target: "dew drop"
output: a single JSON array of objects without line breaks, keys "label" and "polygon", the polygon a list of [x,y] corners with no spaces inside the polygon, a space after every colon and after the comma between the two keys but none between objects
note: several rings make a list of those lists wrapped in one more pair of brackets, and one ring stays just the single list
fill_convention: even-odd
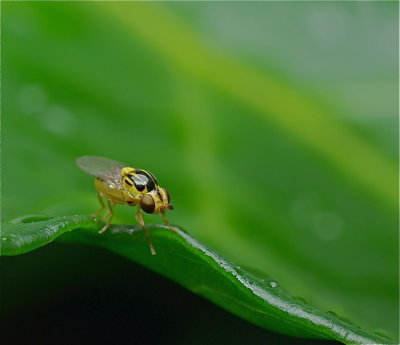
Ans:
[{"label": "dew drop", "polygon": [[326,314],[327,316],[332,317],[337,317],[337,314],[336,313],[332,311],[328,311]]},{"label": "dew drop", "polygon": [[294,297],[294,300],[302,304],[308,304],[308,303],[304,298],[300,297]]},{"label": "dew drop", "polygon": [[2,241],[6,241],[10,239],[7,237],[2,237]]},{"label": "dew drop", "polygon": [[279,285],[278,284],[276,281],[272,280],[269,282],[269,285],[273,288],[275,288]]},{"label": "dew drop", "polygon": [[51,217],[40,215],[27,215],[25,216],[19,217],[14,219],[9,222],[12,224],[25,223],[29,223],[45,221],[51,219]]}]

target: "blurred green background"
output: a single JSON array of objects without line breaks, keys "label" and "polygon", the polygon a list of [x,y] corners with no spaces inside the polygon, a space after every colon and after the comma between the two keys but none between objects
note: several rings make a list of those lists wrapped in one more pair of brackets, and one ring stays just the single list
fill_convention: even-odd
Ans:
[{"label": "blurred green background", "polygon": [[[394,339],[398,339],[398,179],[397,166],[398,144],[398,4],[394,2],[163,2],[144,3],[119,2],[2,2],[2,219],[40,212],[53,215],[88,214],[97,208],[97,201],[91,178],[75,167],[74,158],[86,154],[100,155],[154,172],[162,186],[169,189],[175,209],[168,218],[229,259],[257,275],[271,276],[293,296],[300,296],[319,309],[334,312],[365,329],[382,332]],[[133,209],[119,206],[115,222],[134,223]],[[158,217],[148,216],[147,222],[159,222]]]}]

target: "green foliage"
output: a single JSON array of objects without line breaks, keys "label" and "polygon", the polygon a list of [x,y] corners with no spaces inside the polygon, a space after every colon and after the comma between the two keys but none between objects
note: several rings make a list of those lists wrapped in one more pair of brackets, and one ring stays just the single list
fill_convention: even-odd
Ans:
[{"label": "green foliage", "polygon": [[[204,3],[4,2],[2,6],[2,65],[2,174],[3,220],[38,213],[51,217],[91,213],[98,207],[92,180],[74,165],[76,157],[86,154],[100,155],[151,171],[170,192],[175,210],[168,213],[169,221],[180,225],[226,260],[240,266],[259,280],[274,278],[287,295],[306,300],[305,308],[354,334],[373,338],[372,331],[382,332],[394,340],[398,340],[397,125],[397,3],[358,2],[254,2]],[[80,228],[61,237],[107,246],[123,255],[132,246],[141,254],[135,259],[191,288],[184,278],[170,275],[163,265],[151,265],[148,261],[160,262],[165,252],[148,259],[144,241],[128,241],[125,247],[121,241],[127,234],[110,234],[97,238],[93,232],[99,225],[90,219],[78,217],[66,230]],[[59,235],[59,228],[39,236],[37,223],[22,223],[3,230],[12,232],[11,242],[4,242],[2,251],[16,254],[29,243],[33,246],[43,245]],[[301,322],[267,325],[289,334],[346,337]],[[192,255],[184,240],[165,232],[154,230],[155,241],[167,241],[166,248],[176,245]],[[135,220],[130,207],[118,207],[114,223],[131,224]],[[361,329],[326,316],[328,310],[350,320]],[[33,244],[17,229],[38,234],[37,243]],[[236,285],[242,297],[258,304]],[[233,311],[254,322],[254,315]],[[179,256],[181,265],[191,265]],[[148,216],[146,222],[155,222],[155,217]],[[207,292],[195,291],[214,300]],[[245,308],[239,303],[228,308]],[[264,304],[265,311],[274,309]]]},{"label": "green foliage", "polygon": [[114,225],[106,234],[99,236],[98,232],[103,225],[95,219],[84,216],[75,216],[46,219],[40,216],[27,216],[4,225],[1,241],[3,255],[15,255],[30,251],[50,242],[62,234],[61,240],[80,242],[104,247],[116,253],[127,257],[174,280],[192,291],[205,297],[235,314],[260,326],[295,336],[330,338],[349,344],[389,343],[389,339],[362,330],[349,322],[340,320],[333,312],[321,313],[302,301],[291,297],[272,279],[259,279],[237,266],[225,260],[181,230],[176,234],[164,226],[154,225],[150,226],[154,244],[158,252],[156,256],[151,256],[140,226],[130,226]]}]

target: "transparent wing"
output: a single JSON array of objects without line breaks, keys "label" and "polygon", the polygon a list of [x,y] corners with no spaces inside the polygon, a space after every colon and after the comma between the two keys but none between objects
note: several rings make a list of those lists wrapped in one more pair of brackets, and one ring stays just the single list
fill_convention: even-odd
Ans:
[{"label": "transparent wing", "polygon": [[127,167],[129,165],[106,158],[97,156],[82,156],[76,159],[77,166],[84,171],[89,174],[100,178],[104,180],[108,183],[114,186],[114,188],[118,189],[122,188],[122,184],[120,172],[123,167]]}]

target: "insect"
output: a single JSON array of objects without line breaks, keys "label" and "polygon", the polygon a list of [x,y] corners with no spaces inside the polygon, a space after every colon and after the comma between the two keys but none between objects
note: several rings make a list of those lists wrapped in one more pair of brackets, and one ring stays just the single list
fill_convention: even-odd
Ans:
[{"label": "insect", "polygon": [[173,210],[173,206],[170,203],[170,195],[167,189],[160,187],[154,175],[145,170],[134,168],[122,163],[107,158],[95,156],[83,156],[76,159],[76,163],[82,170],[91,175],[95,176],[95,187],[98,192],[98,198],[101,208],[92,215],[94,217],[101,213],[106,206],[102,198],[106,199],[108,211],[102,218],[106,223],[99,233],[104,233],[109,227],[114,214],[113,208],[116,204],[132,206],[139,205],[136,214],[136,219],[143,229],[152,254],[156,254],[148,231],[145,226],[142,214],[142,209],[145,213],[152,214],[161,214],[164,222],[171,230],[176,231],[178,230],[169,224],[166,218],[166,210]]}]

